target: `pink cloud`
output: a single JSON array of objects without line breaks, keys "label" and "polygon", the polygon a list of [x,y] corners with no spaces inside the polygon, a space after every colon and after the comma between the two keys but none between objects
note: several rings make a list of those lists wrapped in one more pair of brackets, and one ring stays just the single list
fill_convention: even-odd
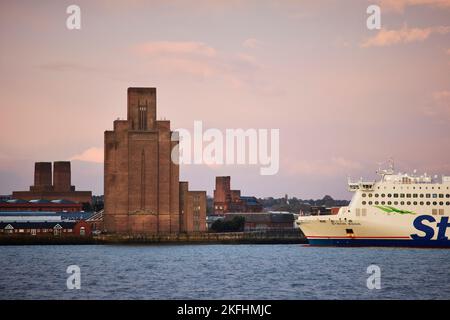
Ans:
[{"label": "pink cloud", "polygon": [[380,47],[393,45],[401,43],[409,43],[423,41],[427,39],[431,34],[446,34],[450,32],[450,26],[440,26],[424,28],[409,28],[405,25],[402,29],[394,30],[381,29],[375,36],[365,40],[361,45],[364,48],[376,46]]},{"label": "pink cloud", "polygon": [[247,48],[256,48],[260,46],[261,46],[262,42],[254,38],[248,38],[250,39],[246,39],[243,43],[243,46]]},{"label": "pink cloud", "polygon": [[104,161],[104,152],[103,148],[100,148],[92,147],[90,148],[85,150],[81,153],[73,156],[74,157],[69,158],[69,160],[77,160],[81,161],[99,163],[103,163]]},{"label": "pink cloud", "polygon": [[444,8],[446,7],[450,7],[450,0],[380,0],[379,3],[382,9],[398,12],[403,12],[406,7],[411,6],[427,6]]},{"label": "pink cloud", "polygon": [[137,44],[131,48],[134,53],[145,59],[148,67],[154,72],[179,76],[184,74],[190,76],[202,79],[216,77],[229,83],[235,88],[241,88],[246,84],[255,82],[255,72],[259,71],[262,67],[254,56],[243,53],[234,53],[220,52],[213,47],[202,42],[190,41],[160,41],[156,42],[148,42]]},{"label": "pink cloud", "polygon": [[166,41],[158,41],[156,42],[149,42],[140,44],[135,47],[135,49],[138,53],[151,56],[154,55],[188,55],[212,57],[217,54],[215,49],[201,42],[188,42]]}]

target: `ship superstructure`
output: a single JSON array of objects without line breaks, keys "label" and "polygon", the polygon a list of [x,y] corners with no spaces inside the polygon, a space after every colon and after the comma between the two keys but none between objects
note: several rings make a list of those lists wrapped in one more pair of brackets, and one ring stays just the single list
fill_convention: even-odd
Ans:
[{"label": "ship superstructure", "polygon": [[395,173],[392,161],[387,169],[377,171],[381,178],[377,181],[365,181],[361,179],[355,182],[348,180],[348,190],[354,193],[350,204],[345,207],[341,207],[336,215],[300,216],[297,222],[311,245],[364,246],[406,246],[429,247],[450,247],[450,225],[449,221],[450,209],[450,176],[432,177],[426,174],[421,175],[401,173]]}]

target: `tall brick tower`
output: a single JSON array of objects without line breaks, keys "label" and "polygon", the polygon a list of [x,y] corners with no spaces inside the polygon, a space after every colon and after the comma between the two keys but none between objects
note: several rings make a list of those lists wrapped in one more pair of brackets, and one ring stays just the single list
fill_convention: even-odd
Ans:
[{"label": "tall brick tower", "polygon": [[53,164],[53,183],[54,191],[59,192],[67,192],[74,191],[74,189],[71,185],[71,168],[70,161],[55,161]]},{"label": "tall brick tower", "polygon": [[50,162],[36,162],[35,165],[34,181],[34,185],[30,187],[30,190],[39,192],[46,191],[51,191],[53,190],[52,183],[52,163]]},{"label": "tall brick tower", "polygon": [[179,142],[171,140],[170,121],[156,121],[156,88],[128,88],[128,105],[127,120],[115,120],[113,131],[105,131],[104,184],[105,207],[104,216],[105,229],[109,232],[124,233],[176,233],[180,231],[179,222],[179,166],[171,161],[171,151]]}]

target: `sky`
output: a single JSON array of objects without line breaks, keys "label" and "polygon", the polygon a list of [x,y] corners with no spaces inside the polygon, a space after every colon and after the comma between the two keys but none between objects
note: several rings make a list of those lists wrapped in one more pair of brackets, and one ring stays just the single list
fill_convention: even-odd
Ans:
[{"label": "sky", "polygon": [[[27,190],[33,183],[34,161],[72,160],[72,183],[80,190],[92,190],[94,194],[103,194],[103,139],[105,130],[112,130],[113,120],[126,118],[126,96],[128,86],[157,87],[157,119],[170,119],[172,129],[183,128],[192,129],[195,121],[202,121],[205,128],[280,129],[280,169],[276,175],[261,176],[257,165],[181,165],[181,179],[188,180],[192,190],[205,190],[212,196],[216,175],[230,175],[232,189],[241,189],[244,195],[309,198],[320,198],[327,194],[335,198],[349,199],[351,195],[347,190],[347,177],[373,179],[380,163],[392,157],[398,170],[450,175],[450,0],[348,0],[344,1],[294,0],[140,1],[96,0],[82,1],[0,1],[0,194],[9,194],[14,190]],[[366,8],[373,3],[381,7],[381,30],[368,30]],[[73,3],[81,8],[81,30],[68,30],[66,8]]]}]

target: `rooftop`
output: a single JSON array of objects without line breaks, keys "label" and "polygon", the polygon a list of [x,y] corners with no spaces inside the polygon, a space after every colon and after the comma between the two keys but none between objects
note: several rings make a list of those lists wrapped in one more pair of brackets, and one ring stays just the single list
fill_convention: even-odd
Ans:
[{"label": "rooftop", "polygon": [[28,200],[18,199],[12,199],[8,200],[0,200],[0,203],[19,204],[79,204],[75,202],[70,200],[62,199],[51,200],[43,199],[35,199],[27,201]]}]

